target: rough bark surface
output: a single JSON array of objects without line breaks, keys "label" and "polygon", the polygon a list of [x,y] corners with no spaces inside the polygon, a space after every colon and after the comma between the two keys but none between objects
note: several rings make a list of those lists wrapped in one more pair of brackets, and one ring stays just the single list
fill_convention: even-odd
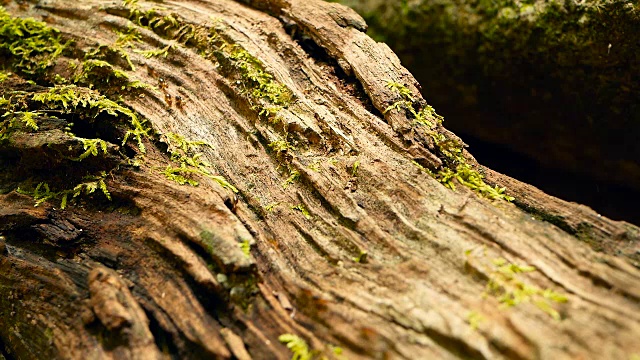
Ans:
[{"label": "rough bark surface", "polygon": [[[80,197],[61,211],[57,200],[35,206],[32,197],[12,191],[37,168],[48,168],[64,179],[68,170],[52,151],[76,147],[78,141],[45,126],[2,147],[2,194],[0,200],[0,359],[62,358],[149,359],[163,358],[286,359],[293,355],[278,339],[281,334],[294,334],[304,339],[317,358],[429,359],[433,358],[522,359],[630,358],[640,353],[640,310],[639,229],[626,223],[611,221],[582,206],[551,197],[530,186],[485,169],[486,181],[506,186],[516,201],[490,201],[459,184],[452,192],[422,170],[443,165],[429,137],[398,111],[384,111],[399,98],[387,85],[389,80],[404,84],[419,103],[418,84],[389,49],[365,36],[363,19],[345,7],[314,0],[253,1],[248,4],[227,0],[140,2],[141,12],[155,6],[184,24],[194,25],[193,35],[212,28],[233,49],[241,48],[259,60],[263,69],[292,93],[292,101],[266,120],[237,73],[229,71],[223,55],[207,57],[195,42],[168,39],[163,29],[152,31],[143,21],[131,22],[132,8],[110,1],[54,1],[6,4],[9,14],[45,20],[81,49],[63,56],[82,58],[88,47],[113,44],[116,34],[134,26],[141,35],[140,50],[170,47],[167,56],[148,57],[129,51],[136,70],[128,69],[129,76],[159,87],[121,100],[151,124],[157,134],[174,133],[211,144],[201,155],[238,190],[238,195],[203,175],[197,188],[169,181],[161,172],[170,161],[159,135],[145,139],[145,155],[133,144],[114,150],[123,135],[106,127],[101,134],[113,138],[106,157],[95,164],[82,162],[78,166],[112,169],[105,180],[114,201]],[[5,94],[16,89],[39,90],[14,77],[2,86]],[[105,165],[136,154],[140,167]],[[285,138],[287,150],[268,145]],[[436,131],[455,139],[445,128]]]}]

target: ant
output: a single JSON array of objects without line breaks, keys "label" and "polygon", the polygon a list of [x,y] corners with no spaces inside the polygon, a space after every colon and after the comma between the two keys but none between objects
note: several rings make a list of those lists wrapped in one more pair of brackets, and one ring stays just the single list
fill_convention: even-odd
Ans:
[{"label": "ant", "polygon": [[175,103],[177,108],[181,110],[183,110],[183,104],[184,106],[183,100],[181,96],[176,95],[175,98]]}]

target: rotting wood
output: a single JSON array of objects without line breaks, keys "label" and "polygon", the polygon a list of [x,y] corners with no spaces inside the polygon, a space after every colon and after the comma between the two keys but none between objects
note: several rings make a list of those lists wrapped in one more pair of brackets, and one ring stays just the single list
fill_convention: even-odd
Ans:
[{"label": "rotting wood", "polygon": [[[284,333],[304,338],[310,349],[331,358],[485,358],[498,359],[627,358],[640,352],[637,336],[640,331],[640,271],[633,257],[618,257],[616,251],[597,252],[556,221],[560,227],[541,221],[539,214],[559,215],[570,226],[579,220],[600,229],[593,239],[615,245],[617,233],[624,233],[625,255],[638,250],[638,228],[603,218],[596,224],[579,205],[563,202],[487,170],[487,181],[508,185],[517,205],[484,199],[463,186],[449,190],[414,164],[419,156],[435,157],[429,144],[399,112],[382,112],[399,97],[385,86],[390,79],[405,84],[419,103],[418,85],[387,48],[364,36],[362,20],[346,8],[314,0],[253,1],[254,8],[232,1],[129,2],[129,8],[115,2],[55,0],[35,6],[10,3],[6,9],[13,15],[46,20],[80,49],[113,44],[118,35],[133,27],[141,34],[135,49],[168,49],[167,57],[128,52],[136,70],[125,69],[132,78],[159,87],[122,100],[160,134],[172,133],[212,145],[198,149],[219,175],[238,189],[238,199],[217,180],[199,175],[197,187],[170,182],[161,172],[170,163],[160,136],[143,139],[146,151],[143,156],[134,139],[125,145],[125,155],[140,159],[139,167],[123,165],[115,171],[102,162],[91,166],[111,171],[104,178],[113,201],[100,196],[75,198],[63,211],[55,199],[35,207],[32,197],[12,191],[0,195],[0,229],[6,249],[0,256],[0,298],[0,340],[9,358],[152,358],[225,358],[250,356],[256,359],[289,359],[292,353],[277,340]],[[258,114],[263,103],[253,97],[237,74],[229,70],[229,52],[203,57],[197,38],[212,27],[225,42],[258,58],[264,71],[291,92],[291,102],[265,117]],[[163,38],[172,28],[152,30],[129,21],[132,2],[143,12],[155,6],[163,16],[172,14],[194,41]],[[291,24],[316,43],[316,51],[302,46],[284,29]],[[5,149],[4,172],[33,159]],[[24,179],[18,170],[1,185],[14,189]],[[107,126],[102,131],[115,145],[123,134]],[[504,308],[526,289],[531,301]],[[3,85],[5,93],[25,83],[13,77]],[[538,220],[515,205],[537,210]],[[53,164],[64,170],[72,164],[65,160]],[[285,149],[272,144],[285,140]]]}]

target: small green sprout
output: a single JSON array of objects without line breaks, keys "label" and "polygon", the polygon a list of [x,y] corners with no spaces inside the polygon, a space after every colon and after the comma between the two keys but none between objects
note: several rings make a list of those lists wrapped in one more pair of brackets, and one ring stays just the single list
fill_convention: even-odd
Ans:
[{"label": "small green sprout", "polygon": [[358,169],[360,165],[360,161],[358,160],[357,160],[353,163],[352,167],[351,172],[352,177],[355,177],[357,174]]},{"label": "small green sprout", "polygon": [[247,258],[250,258],[250,255],[251,245],[249,240],[245,240],[240,243],[239,242],[239,246]]},{"label": "small green sprout", "polygon": [[294,170],[290,172],[290,176],[282,183],[282,187],[285,189],[286,189],[296,181],[300,178],[300,172]]},{"label": "small green sprout", "polygon": [[466,319],[467,322],[473,330],[477,330],[479,326],[482,322],[486,320],[484,316],[478,312],[476,311],[471,311],[467,314]]},{"label": "small green sprout", "polygon": [[291,209],[293,210],[300,211],[306,219],[310,220],[312,217],[306,208],[301,204],[297,204],[299,205],[292,206]]},{"label": "small green sprout", "polygon": [[102,150],[103,154],[107,155],[107,142],[101,139],[90,139],[78,138],[82,141],[85,152],[79,156],[76,160],[80,161],[88,157],[89,155],[98,156],[99,150],[100,149]]},{"label": "small green sprout", "polygon": [[268,204],[264,209],[268,212],[272,212],[275,208],[281,204],[280,202],[275,202]]},{"label": "small green sprout", "polygon": [[174,46],[172,45],[167,45],[167,46],[161,49],[143,50],[135,50],[133,51],[140,54],[144,57],[148,59],[155,57],[161,57],[166,58],[168,54],[168,51]]},{"label": "small green sprout", "polygon": [[291,360],[312,360],[313,355],[308,346],[305,340],[295,335],[291,334],[283,334],[279,336],[278,340],[282,343],[286,345],[292,353],[292,357]]}]

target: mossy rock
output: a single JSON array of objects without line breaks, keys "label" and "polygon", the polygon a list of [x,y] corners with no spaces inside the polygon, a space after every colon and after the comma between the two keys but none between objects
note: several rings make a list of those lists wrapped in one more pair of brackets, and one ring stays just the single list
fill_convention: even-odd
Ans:
[{"label": "mossy rock", "polygon": [[473,136],[482,140],[508,146],[549,166],[592,175],[599,179],[640,189],[640,167],[637,161],[640,150],[640,44],[640,9],[638,3],[630,1],[470,0],[418,0],[412,1],[358,0],[341,0],[361,14],[370,26],[368,34],[390,45],[423,86],[424,95],[448,120],[447,124],[456,132]]}]

